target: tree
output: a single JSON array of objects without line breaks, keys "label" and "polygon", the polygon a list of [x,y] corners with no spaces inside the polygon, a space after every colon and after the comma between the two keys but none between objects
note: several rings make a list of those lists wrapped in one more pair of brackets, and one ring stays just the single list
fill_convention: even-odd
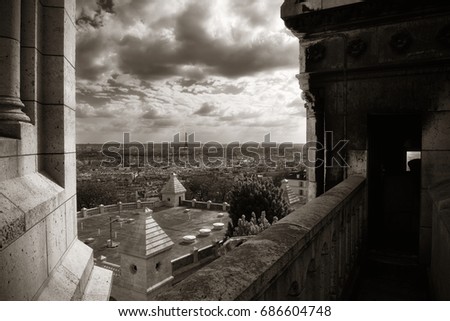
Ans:
[{"label": "tree", "polygon": [[213,202],[221,203],[227,200],[227,195],[230,189],[231,189],[232,183],[230,179],[222,177],[215,175],[203,175],[199,176],[195,176],[186,181],[185,186],[188,191],[186,195],[187,199],[192,199],[194,198],[198,201],[206,201],[210,200]]},{"label": "tree", "polygon": [[101,204],[106,205],[110,204],[114,204],[118,201],[116,189],[114,185],[109,183],[99,182],[85,182],[77,184],[77,206],[79,211],[83,207],[87,208],[91,208],[96,207]]},{"label": "tree", "polygon": [[[282,192],[280,188],[276,187],[273,183],[271,179],[262,179],[255,176],[246,176],[238,179],[234,184],[229,194],[230,204],[229,215],[230,213],[231,223],[228,228],[227,235],[234,235],[235,228],[239,228],[239,222],[241,219],[241,227],[248,222],[253,222],[254,225],[265,224],[265,219],[270,224],[286,216],[289,212],[289,206],[282,196]],[[262,213],[265,213],[262,219]]]}]

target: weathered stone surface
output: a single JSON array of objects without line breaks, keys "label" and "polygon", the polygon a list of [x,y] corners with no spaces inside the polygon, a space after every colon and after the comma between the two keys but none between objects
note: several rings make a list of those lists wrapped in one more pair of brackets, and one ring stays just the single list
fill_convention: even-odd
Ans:
[{"label": "weathered stone surface", "polygon": [[428,114],[424,121],[423,135],[422,140],[422,150],[450,150],[450,111],[442,111],[438,112],[428,113]]},{"label": "weathered stone surface", "polygon": [[82,299],[84,301],[108,301],[111,293],[112,280],[112,276],[113,272],[111,271],[94,266],[92,273],[87,286],[84,292]]},{"label": "weathered stone surface", "polygon": [[48,272],[50,274],[57,264],[61,258],[67,248],[66,236],[65,211],[65,206],[63,205],[58,208],[53,212],[46,217],[47,239]]},{"label": "weathered stone surface", "polygon": [[21,236],[25,233],[25,214],[12,203],[3,195],[0,194],[0,251],[4,250],[8,245]]},{"label": "weathered stone surface", "polygon": [[77,237],[77,230],[76,209],[76,196],[74,196],[68,200],[65,204],[66,226],[66,234],[67,246],[68,248]]},{"label": "weathered stone surface", "polygon": [[429,188],[442,182],[447,181],[450,177],[450,150],[448,151],[422,151],[421,172],[422,178],[422,188]]},{"label": "weathered stone surface", "polygon": [[92,249],[81,242],[77,240],[68,250],[60,263],[52,272],[47,282],[40,290],[35,299],[42,300],[80,300],[88,283],[93,267]]},{"label": "weathered stone surface", "polygon": [[0,251],[0,300],[31,300],[35,294],[47,278],[47,266],[46,229],[44,221],[35,226],[30,230],[2,251]]},{"label": "weathered stone surface", "polygon": [[21,210],[26,214],[26,231],[42,220],[57,207],[57,195],[62,192],[62,188],[58,186],[40,174],[36,173],[9,180],[0,186],[0,192],[5,196]]},{"label": "weathered stone surface", "polygon": [[19,173],[18,166],[17,157],[9,157],[5,158],[0,158],[0,181],[4,181],[17,177]]}]

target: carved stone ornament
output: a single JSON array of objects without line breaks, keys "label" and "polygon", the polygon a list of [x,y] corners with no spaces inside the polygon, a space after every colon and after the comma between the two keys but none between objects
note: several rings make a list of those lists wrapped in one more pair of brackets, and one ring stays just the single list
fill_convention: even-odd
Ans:
[{"label": "carved stone ornament", "polygon": [[317,43],[306,48],[306,60],[309,62],[318,62],[322,60],[325,56],[326,50],[325,46],[319,43]]},{"label": "carved stone ornament", "polygon": [[402,53],[406,52],[408,50],[412,43],[412,37],[410,33],[408,31],[404,30],[399,32],[392,35],[389,43],[391,47],[395,52]]},{"label": "carved stone ornament", "polygon": [[365,53],[367,48],[367,44],[363,40],[358,38],[359,39],[355,39],[349,42],[347,46],[347,51],[348,55],[354,58],[358,58],[359,57]]},{"label": "carved stone ornament", "polygon": [[305,102],[304,107],[309,110],[312,111],[316,110],[315,109],[315,98],[313,94],[309,91],[302,91],[301,97]]},{"label": "carved stone ornament", "polygon": [[447,48],[450,48],[450,25],[447,25],[440,29],[437,35],[437,39],[441,45]]}]

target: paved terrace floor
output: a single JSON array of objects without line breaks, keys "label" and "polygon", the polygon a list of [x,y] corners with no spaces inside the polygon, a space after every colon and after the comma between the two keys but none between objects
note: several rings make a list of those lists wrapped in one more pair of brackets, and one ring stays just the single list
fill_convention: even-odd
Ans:
[{"label": "paved terrace floor", "polygon": [[[223,239],[225,234],[228,221],[228,214],[223,211],[224,217],[219,217],[219,211],[206,210],[191,208],[189,213],[184,213],[185,207],[166,208],[164,207],[155,209],[153,215],[154,219],[172,240],[175,244],[172,250],[172,259],[174,259],[191,252],[194,246],[199,249],[206,246],[211,245],[213,241],[219,241]],[[109,224],[109,217],[116,217],[120,212],[111,212],[106,214],[98,215],[78,220],[78,237],[81,241],[85,241],[89,238],[93,238],[94,242],[87,244],[94,249],[94,257],[98,257],[101,255],[107,257],[107,261],[116,264],[120,264],[120,256],[117,248],[108,248],[106,245],[110,237]],[[132,230],[133,223],[126,223],[127,218],[136,220],[139,214],[143,212],[143,209],[139,210],[125,210],[120,213],[120,217],[125,221],[121,223],[113,223],[113,240],[120,243]],[[184,243],[182,239],[186,235],[193,235],[197,236],[195,243],[188,244]],[[211,235],[204,237],[199,235],[199,229],[206,228],[211,229]],[[224,222],[224,229],[220,230],[213,230],[213,223]],[[114,232],[117,232],[117,238],[114,238]],[[97,234],[100,228],[100,235]]]},{"label": "paved terrace floor", "polygon": [[349,299],[366,301],[368,300],[383,301],[385,300],[394,301],[398,300],[405,301],[429,300],[428,286],[428,282],[425,269],[418,264],[417,256],[403,254],[390,251],[377,251],[373,250],[368,253],[366,260],[362,264],[359,276],[356,282],[355,290]]}]

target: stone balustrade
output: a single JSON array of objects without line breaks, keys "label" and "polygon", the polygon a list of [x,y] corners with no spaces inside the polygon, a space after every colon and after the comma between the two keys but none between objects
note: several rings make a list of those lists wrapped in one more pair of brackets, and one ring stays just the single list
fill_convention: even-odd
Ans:
[{"label": "stone balustrade", "polygon": [[226,255],[216,260],[158,296],[158,300],[288,300],[325,300],[341,298],[356,265],[366,230],[367,222],[365,177],[352,176],[319,197],[312,200],[271,227]]},{"label": "stone balustrade", "polygon": [[229,210],[229,206],[230,206],[227,202],[221,203],[214,203],[210,201],[205,202],[201,201],[198,201],[195,199],[191,200],[183,200],[181,203],[182,206],[187,206],[185,207],[204,209],[227,212]]},{"label": "stone balustrade", "polygon": [[145,208],[147,207],[152,209],[160,207],[164,205],[162,201],[141,201],[139,200],[135,202],[125,203],[118,202],[120,203],[110,205],[106,205],[101,204],[97,207],[91,208],[90,209],[82,208],[77,214],[77,218],[79,219],[102,214],[122,211],[123,210],[132,210]]}]

